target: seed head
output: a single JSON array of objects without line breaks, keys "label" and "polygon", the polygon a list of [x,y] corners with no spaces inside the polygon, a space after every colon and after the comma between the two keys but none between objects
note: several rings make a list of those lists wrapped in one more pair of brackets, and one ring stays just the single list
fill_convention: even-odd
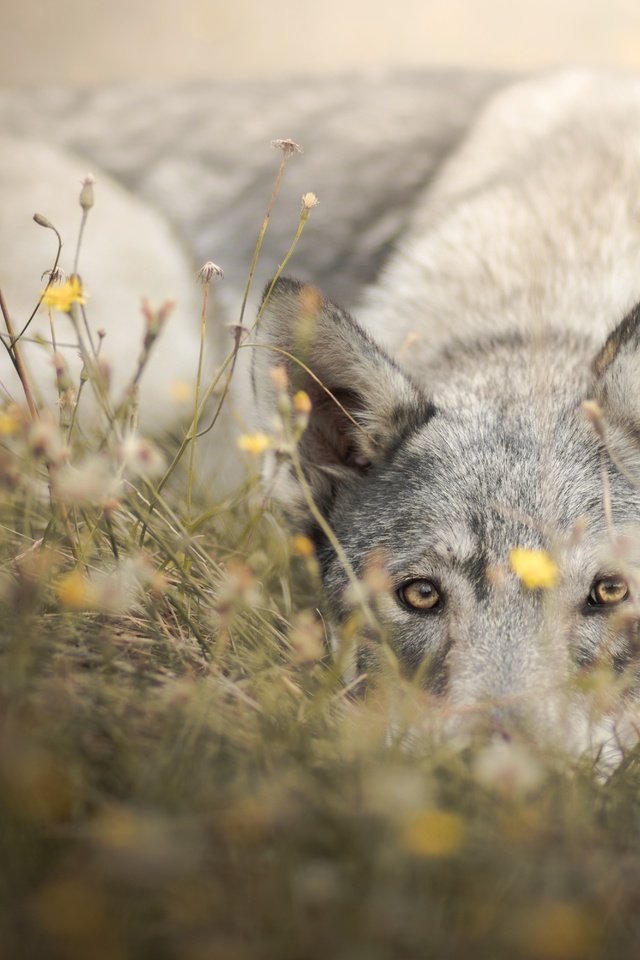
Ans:
[{"label": "seed head", "polygon": [[197,274],[199,280],[204,283],[210,282],[213,279],[224,279],[224,273],[221,267],[211,261],[207,261],[200,269]]},{"label": "seed head", "polygon": [[317,196],[312,192],[306,192],[302,197],[302,206],[303,210],[309,210],[317,206],[319,202]]},{"label": "seed head", "polygon": [[54,269],[44,271],[41,276],[41,280],[46,279],[48,285],[63,283],[66,279],[66,275],[64,270],[59,266]]},{"label": "seed head", "polygon": [[271,147],[282,150],[287,157],[295,153],[301,154],[304,152],[302,146],[295,142],[293,139],[287,138],[283,139],[276,139],[271,141]]}]

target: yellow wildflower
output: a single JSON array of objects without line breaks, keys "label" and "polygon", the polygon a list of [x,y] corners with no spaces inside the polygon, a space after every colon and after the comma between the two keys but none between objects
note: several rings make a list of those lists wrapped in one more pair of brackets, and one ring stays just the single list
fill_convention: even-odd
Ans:
[{"label": "yellow wildflower", "polygon": [[462,845],[465,831],[464,822],[457,814],[438,809],[425,809],[413,813],[406,819],[402,831],[402,841],[405,848],[412,853],[419,856],[438,858],[448,856],[457,852]]},{"label": "yellow wildflower", "polygon": [[65,606],[72,609],[85,609],[91,605],[92,594],[90,582],[79,571],[75,570],[61,576],[56,583],[56,593],[61,603]]},{"label": "yellow wildflower", "polygon": [[557,581],[558,569],[556,564],[546,551],[519,547],[511,550],[509,557],[509,563],[513,571],[528,589],[548,589],[554,587]]},{"label": "yellow wildflower", "polygon": [[533,957],[549,960],[579,960],[599,954],[601,930],[588,911],[587,907],[577,903],[559,900],[544,902],[538,905],[526,919],[522,926],[522,939],[526,952]]},{"label": "yellow wildflower", "polygon": [[0,437],[7,437],[15,435],[19,430],[21,422],[20,411],[18,407],[14,405],[9,405],[0,411]]},{"label": "yellow wildflower", "polygon": [[51,285],[43,291],[43,302],[45,305],[61,312],[69,312],[73,303],[85,304],[86,300],[85,292],[79,277],[74,275],[64,283],[59,286]]},{"label": "yellow wildflower", "polygon": [[259,455],[263,453],[272,446],[272,441],[266,434],[258,432],[253,434],[243,434],[238,437],[237,444],[240,450],[255,455]]},{"label": "yellow wildflower", "polygon": [[310,538],[302,534],[296,534],[291,539],[291,546],[293,553],[302,558],[308,558],[314,555],[315,552],[313,543]]},{"label": "yellow wildflower", "polygon": [[192,384],[186,380],[174,380],[169,387],[169,396],[174,401],[181,404],[188,403],[192,401],[194,393]]},{"label": "yellow wildflower", "polygon": [[304,391],[300,389],[293,397],[293,408],[298,413],[305,414],[309,414],[312,408],[312,404],[308,394]]}]

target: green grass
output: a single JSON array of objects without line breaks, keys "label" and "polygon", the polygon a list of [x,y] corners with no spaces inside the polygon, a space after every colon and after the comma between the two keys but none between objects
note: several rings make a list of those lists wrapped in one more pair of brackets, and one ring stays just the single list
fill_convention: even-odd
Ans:
[{"label": "green grass", "polygon": [[389,670],[361,696],[349,690],[323,644],[323,628],[314,611],[320,594],[315,562],[263,505],[255,483],[221,506],[194,492],[188,428],[181,448],[189,476],[184,484],[133,469],[114,500],[87,493],[83,503],[65,498],[64,443],[74,464],[98,455],[114,477],[121,471],[121,446],[134,410],[112,404],[88,356],[89,386],[103,399],[103,424],[86,439],[68,424],[40,423],[25,409],[5,411],[0,426],[0,958],[249,960],[378,960],[541,958],[636,958],[640,952],[640,766],[636,752],[605,782],[585,760],[569,763],[524,747],[460,751],[412,740],[405,734],[426,706],[424,694]]}]

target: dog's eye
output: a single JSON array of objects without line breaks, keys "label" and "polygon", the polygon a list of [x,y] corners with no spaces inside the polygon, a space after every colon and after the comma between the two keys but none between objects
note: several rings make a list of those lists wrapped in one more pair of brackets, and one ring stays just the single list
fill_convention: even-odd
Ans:
[{"label": "dog's eye", "polygon": [[432,581],[427,579],[415,579],[405,583],[398,588],[397,594],[401,602],[406,606],[413,610],[420,611],[431,611],[438,607],[441,603],[441,597],[438,589]]},{"label": "dog's eye", "polygon": [[601,577],[594,581],[587,601],[590,606],[609,606],[618,604],[626,600],[629,594],[629,588],[627,582],[621,577],[613,575],[611,576]]}]

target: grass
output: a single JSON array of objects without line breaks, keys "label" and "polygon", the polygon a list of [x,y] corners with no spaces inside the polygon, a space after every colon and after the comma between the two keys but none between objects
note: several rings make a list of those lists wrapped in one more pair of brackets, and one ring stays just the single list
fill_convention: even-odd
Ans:
[{"label": "grass", "polygon": [[[8,405],[0,415],[0,958],[212,960],[412,960],[420,958],[617,958],[637,958],[640,948],[640,765],[634,752],[606,782],[583,760],[573,764],[531,749],[493,745],[462,753],[406,737],[413,719],[425,708],[424,694],[391,671],[357,698],[326,651],[324,626],[316,611],[319,585],[315,559],[304,538],[290,536],[253,481],[222,506],[205,500],[194,481],[193,439],[205,418],[216,428],[200,366],[194,417],[167,471],[154,446],[135,433],[135,382],[122,403],[108,394],[79,302],[68,304],[85,359],[85,386],[75,385],[76,398],[91,388],[98,398],[102,422],[92,434],[81,433],[67,403],[56,420],[29,406]],[[162,330],[164,313],[147,308],[147,335],[139,369]],[[224,400],[240,343],[240,333],[217,378]],[[289,411],[291,440],[305,427],[303,403]],[[187,483],[175,483],[177,464],[186,464]],[[84,184],[83,227],[91,207]],[[276,189],[259,235],[264,237]],[[209,289],[204,283],[203,329]],[[8,343],[20,367],[20,348]],[[70,389],[59,371],[60,390]]]}]

